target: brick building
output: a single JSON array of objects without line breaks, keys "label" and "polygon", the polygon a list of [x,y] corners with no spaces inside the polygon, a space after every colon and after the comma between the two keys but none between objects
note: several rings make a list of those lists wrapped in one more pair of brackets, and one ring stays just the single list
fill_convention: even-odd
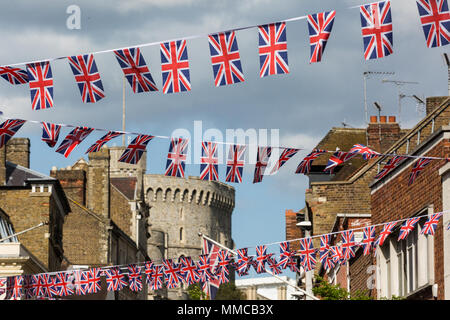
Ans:
[{"label": "brick building", "polygon": [[[56,271],[61,269],[65,259],[63,247],[62,234],[64,220],[70,211],[69,203],[58,180],[30,169],[29,153],[30,141],[25,138],[13,138],[6,145],[0,148],[0,216],[6,236],[29,229],[31,230],[14,237],[0,243],[0,277],[4,276]],[[36,227],[43,222],[47,224]]]},{"label": "brick building", "polygon": [[[377,181],[373,179],[388,159],[382,157],[362,162],[359,167],[352,158],[333,176],[320,174],[328,154],[322,162],[315,160],[310,180],[310,186],[305,195],[306,209],[312,223],[312,234],[316,235],[356,228],[369,224],[375,224],[443,210],[446,201],[444,193],[447,170],[443,162],[434,161],[424,171],[414,184],[408,187],[408,180],[411,167],[415,161],[410,158],[383,179]],[[329,279],[347,289],[352,293],[359,291],[378,298],[398,296],[403,296],[410,299],[421,298],[432,298],[433,287],[439,299],[448,298],[449,289],[445,290],[445,279],[449,280],[449,272],[446,267],[443,246],[450,241],[443,235],[441,222],[434,237],[427,237],[418,235],[423,218],[417,230],[405,241],[397,243],[398,229],[374,257],[363,256],[361,247],[356,252],[356,257],[350,260],[343,266],[326,274]],[[366,132],[366,145],[382,153],[408,154],[422,156],[448,157],[446,135],[450,118],[449,101],[448,97],[427,98],[427,116],[410,130],[400,129],[394,117],[372,117]],[[350,140],[345,147],[345,140],[337,138],[332,139],[324,138],[317,148],[332,150],[338,147],[345,151],[350,149],[351,145],[364,142],[361,137]],[[333,128],[328,135],[337,135],[339,130]],[[340,142],[331,145],[325,142],[332,140]],[[286,219],[286,229],[293,228]],[[444,215],[443,223],[448,222],[448,215]],[[332,242],[339,245],[339,237]],[[318,271],[324,275],[324,270],[319,267]],[[376,277],[376,283],[372,280]]]}]

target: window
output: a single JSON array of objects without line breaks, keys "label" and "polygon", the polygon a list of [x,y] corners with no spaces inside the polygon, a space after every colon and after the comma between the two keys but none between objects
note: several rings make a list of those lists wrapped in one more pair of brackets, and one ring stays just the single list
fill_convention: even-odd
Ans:
[{"label": "window", "polygon": [[184,240],[184,231],[182,226],[179,230],[179,240],[182,241]]},{"label": "window", "polygon": [[385,297],[390,298],[394,295],[399,296],[406,296],[423,286],[433,283],[433,267],[434,262],[433,241],[433,236],[429,236],[421,235],[420,233],[426,220],[424,216],[417,224],[415,228],[411,231],[406,239],[398,241],[398,230],[390,235],[381,249],[377,261],[380,279],[378,291],[379,297]]}]

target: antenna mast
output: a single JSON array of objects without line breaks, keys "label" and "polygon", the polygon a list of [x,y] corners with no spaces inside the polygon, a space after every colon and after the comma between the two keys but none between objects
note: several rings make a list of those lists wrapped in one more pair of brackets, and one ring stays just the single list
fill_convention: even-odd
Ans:
[{"label": "antenna mast", "polygon": [[397,86],[398,94],[398,109],[399,109],[398,114],[398,118],[399,118],[398,122],[400,125],[401,121],[401,100],[407,96],[403,94],[400,90],[401,87],[407,84],[420,84],[417,82],[413,82],[394,80],[389,80],[383,79],[382,82],[385,83],[392,83],[396,85]]},{"label": "antenna mast", "polygon": [[393,75],[396,73],[394,72],[390,72],[372,71],[365,71],[364,73],[363,71],[364,90],[364,100],[365,120],[367,125],[368,123],[368,117],[367,98],[367,90],[366,81],[369,77],[371,75]]}]

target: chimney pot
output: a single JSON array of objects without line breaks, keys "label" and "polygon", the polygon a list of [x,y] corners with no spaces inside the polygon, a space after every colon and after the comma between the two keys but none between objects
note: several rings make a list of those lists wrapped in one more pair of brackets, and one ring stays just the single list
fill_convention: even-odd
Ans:
[{"label": "chimney pot", "polygon": [[389,116],[388,121],[390,123],[395,123],[396,121],[396,117],[394,116]]},{"label": "chimney pot", "polygon": [[380,123],[386,123],[387,121],[387,117],[385,116],[380,116]]},{"label": "chimney pot", "polygon": [[377,118],[379,117],[376,116],[370,116],[370,123],[375,123],[379,120]]}]

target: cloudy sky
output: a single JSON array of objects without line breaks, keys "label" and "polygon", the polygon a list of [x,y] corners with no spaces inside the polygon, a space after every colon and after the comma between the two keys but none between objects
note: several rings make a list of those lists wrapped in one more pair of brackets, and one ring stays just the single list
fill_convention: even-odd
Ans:
[{"label": "cloudy sky", "polygon": [[[261,184],[252,185],[253,166],[246,167],[243,185],[236,185],[236,207],[233,214],[233,237],[238,248],[285,240],[285,209],[300,210],[304,205],[304,196],[307,180],[305,176],[293,174],[299,161],[334,126],[342,126],[343,122],[353,127],[364,127],[363,71],[396,72],[387,79],[419,83],[398,87],[391,83],[382,83],[383,76],[367,79],[367,98],[369,115],[377,114],[372,102],[378,101],[383,107],[382,114],[399,116],[398,90],[407,95],[415,94],[422,97],[447,95],[447,70],[441,57],[446,48],[427,49],[414,0],[391,0],[394,36],[394,55],[371,61],[364,61],[359,10],[351,7],[370,2],[361,0],[332,1],[264,0],[170,0],[98,1],[18,1],[1,3],[0,33],[3,45],[0,54],[0,64],[5,65],[80,54],[211,33],[236,28],[274,22],[311,13],[333,10],[337,11],[332,33],[321,63],[309,64],[309,52],[307,22],[303,20],[286,23],[290,74],[259,78],[258,33],[256,28],[238,31],[237,36],[245,82],[218,88],[214,86],[208,42],[205,37],[188,40],[192,92],[165,95],[161,92],[134,94],[126,84],[126,127],[129,131],[169,136],[181,128],[194,133],[194,121],[201,121],[203,131],[214,129],[225,134],[227,129],[267,129],[269,142],[272,134],[278,133],[281,145],[304,148],[274,176],[266,176]],[[58,60],[51,63],[54,76],[54,109],[31,111],[28,85],[14,86],[0,80],[0,109],[8,117],[120,130],[122,126],[122,73],[112,52],[95,55],[107,97],[95,104],[83,104],[67,60]],[[63,167],[73,164],[102,133],[96,131],[66,159],[40,141],[40,126],[29,123],[16,135],[31,138],[31,168],[48,174],[52,166]],[[155,139],[148,144],[148,173],[163,173],[169,142],[163,139]],[[157,85],[162,88],[159,46],[146,46],[142,51]],[[403,128],[411,127],[423,116],[413,100],[407,98],[402,100],[401,124]],[[69,14],[65,12],[70,5],[77,5],[81,11],[81,29],[69,29],[66,24]],[[187,167],[187,175],[199,175],[199,166],[194,164]],[[225,166],[220,166],[220,177],[224,182]]]}]

